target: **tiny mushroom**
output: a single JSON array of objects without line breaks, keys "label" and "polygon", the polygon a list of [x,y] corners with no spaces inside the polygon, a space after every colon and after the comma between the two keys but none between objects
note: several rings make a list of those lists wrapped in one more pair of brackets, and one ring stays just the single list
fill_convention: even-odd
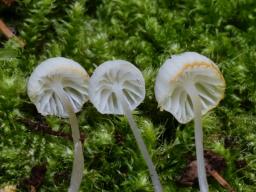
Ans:
[{"label": "tiny mushroom", "polygon": [[173,114],[176,119],[181,123],[186,123],[194,119],[195,129],[195,136],[196,154],[198,165],[197,167],[200,191],[204,192],[208,191],[208,185],[206,175],[203,151],[203,135],[201,117],[203,115],[216,106],[224,96],[225,86],[225,81],[221,73],[216,64],[214,64],[211,60],[204,56],[194,52],[186,52],[179,55],[175,55],[165,61],[163,65],[160,69],[155,82],[155,96],[161,110],[165,110]]},{"label": "tiny mushroom", "polygon": [[122,60],[116,60],[112,61],[108,61],[100,65],[94,72],[89,82],[89,96],[91,101],[98,111],[103,114],[114,114],[125,115],[127,118],[139,148],[145,160],[147,165],[150,172],[151,178],[156,192],[162,192],[162,188],[156,171],[140,132],[132,116],[131,111],[135,109],[144,99],[145,95],[145,84],[144,79],[139,69],[138,69],[132,64],[126,61]]},{"label": "tiny mushroom", "polygon": [[74,144],[74,158],[70,185],[68,191],[71,192],[78,192],[83,175],[84,161],[82,146],[80,139],[80,135],[78,123],[75,113],[81,110],[83,105],[88,99],[88,88],[89,76],[82,66],[74,61],[63,57],[54,57],[56,58],[51,58],[44,61],[35,68],[28,81],[27,88],[28,95],[30,99],[36,106],[38,112],[45,116],[48,115],[53,115],[69,119],[72,131],[72,136]]}]

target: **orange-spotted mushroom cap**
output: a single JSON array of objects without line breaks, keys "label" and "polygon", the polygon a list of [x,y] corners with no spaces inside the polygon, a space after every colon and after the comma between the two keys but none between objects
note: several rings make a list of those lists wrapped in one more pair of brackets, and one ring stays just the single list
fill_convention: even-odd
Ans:
[{"label": "orange-spotted mushroom cap", "polygon": [[90,100],[99,112],[103,114],[124,114],[123,108],[121,102],[118,97],[115,90],[121,88],[123,96],[131,110],[135,109],[143,100],[145,96],[145,84],[144,79],[139,69],[132,64],[127,61],[121,60],[115,60],[113,61],[108,61],[104,63],[97,67],[90,79],[89,86],[89,94]]},{"label": "orange-spotted mushroom cap", "polygon": [[61,117],[67,117],[68,115],[61,101],[55,92],[56,86],[61,86],[66,94],[67,97],[71,103],[75,113],[81,110],[82,106],[88,99],[88,85],[89,77],[87,73],[83,67],[79,64],[73,60],[61,57],[54,57],[56,58],[51,58],[44,61],[35,68],[28,81],[27,88],[28,95],[31,101],[35,104],[38,111],[40,113],[43,115],[55,115]]},{"label": "orange-spotted mushroom cap", "polygon": [[201,101],[202,105],[202,114],[206,113],[217,105],[224,96],[225,86],[225,81],[219,69],[216,64],[208,58],[195,52],[186,52],[179,55],[175,55],[165,61],[165,62],[160,69],[156,79],[155,86],[155,96],[160,108],[169,112],[173,114],[177,120],[181,123],[186,123],[194,118],[194,113],[192,103],[190,98],[184,87],[188,83],[193,83],[195,86]]}]

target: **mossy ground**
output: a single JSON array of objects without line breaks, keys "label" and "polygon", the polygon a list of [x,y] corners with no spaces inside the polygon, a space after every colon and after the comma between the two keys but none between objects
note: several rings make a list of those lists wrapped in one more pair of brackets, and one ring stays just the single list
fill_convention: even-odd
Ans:
[{"label": "mossy ground", "polygon": [[[165,192],[181,192],[198,191],[198,187],[181,187],[175,183],[186,164],[187,154],[195,152],[193,122],[186,125],[178,124],[171,114],[158,111],[153,92],[154,80],[158,69],[166,58],[185,51],[195,51],[207,56],[218,64],[226,80],[227,87],[224,100],[203,118],[204,136],[204,146],[224,156],[228,166],[222,174],[238,192],[256,192],[256,43],[256,0],[250,0],[145,0],[61,0],[19,0],[10,8],[0,4],[0,15],[7,24],[14,27],[18,36],[25,40],[26,46],[21,49],[14,39],[6,40],[1,35],[0,64],[0,185],[16,184],[29,175],[32,167],[41,163],[46,163],[47,167],[46,177],[39,191],[66,191],[69,183],[73,154],[72,142],[64,139],[41,133],[30,132],[18,119],[38,120],[38,115],[34,106],[30,101],[26,93],[26,81],[35,66],[46,58],[57,56],[62,56],[76,60],[91,74],[96,66],[107,60],[124,59],[134,63],[143,73],[146,81],[147,97],[134,114],[160,176]],[[146,166],[139,152],[125,117],[99,114],[91,104],[87,103],[78,115],[80,122],[80,130],[87,136],[84,145],[85,165],[83,182],[80,191],[99,192],[130,192],[134,191],[153,192]],[[46,116],[46,122],[55,130],[70,131],[67,120]],[[215,180],[209,178],[210,192],[225,191]],[[246,166],[241,168],[235,166],[236,160],[246,160]]]}]

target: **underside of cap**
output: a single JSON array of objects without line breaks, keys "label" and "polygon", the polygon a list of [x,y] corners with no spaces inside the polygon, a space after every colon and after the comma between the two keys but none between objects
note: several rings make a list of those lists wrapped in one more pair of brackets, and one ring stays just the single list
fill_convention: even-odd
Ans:
[{"label": "underside of cap", "polygon": [[122,60],[115,60],[113,61],[108,61],[102,64],[96,69],[91,77],[89,85],[89,96],[91,101],[98,111],[104,114],[124,114],[121,102],[117,93],[119,88],[123,97],[131,110],[135,109],[143,100],[145,96],[145,84],[144,79],[140,71],[132,64],[126,61]]},{"label": "underside of cap", "polygon": [[72,60],[61,57],[57,57],[55,58],[51,58],[46,60],[37,66],[31,75],[28,81],[27,87],[28,95],[33,103],[36,105],[38,112],[45,116],[46,115],[53,115],[61,117],[66,117],[68,116],[67,112],[56,91],[57,87],[63,89],[66,96],[70,102],[73,108],[74,112],[80,111],[83,105],[88,99],[88,85],[89,77],[87,73],[83,67],[79,64]]},{"label": "underside of cap", "polygon": [[195,86],[199,96],[202,106],[202,114],[206,113],[217,105],[224,96],[225,86],[225,81],[222,75],[217,66],[211,60],[204,56],[194,52],[187,52],[182,54],[173,56],[172,58],[167,60],[160,69],[158,75],[156,79],[155,88],[155,95],[158,102],[160,108],[169,112],[173,114],[177,120],[181,123],[186,123],[190,121],[194,118],[194,112],[192,102],[187,91],[185,87],[191,85]]}]

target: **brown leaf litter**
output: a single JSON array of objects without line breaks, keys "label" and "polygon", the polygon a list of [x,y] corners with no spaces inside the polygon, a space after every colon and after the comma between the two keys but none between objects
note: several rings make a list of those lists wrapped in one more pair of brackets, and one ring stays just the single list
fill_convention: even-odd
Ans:
[{"label": "brown leaf litter", "polygon": [[[212,176],[219,184],[230,192],[235,192],[235,191],[231,186],[219,173],[224,170],[226,166],[226,162],[224,158],[217,154],[209,150],[205,150],[204,152],[205,164],[207,175],[208,176]],[[188,164],[184,170],[182,176],[178,179],[178,183],[183,185],[190,186],[191,186],[197,182],[197,176],[198,178],[197,169],[197,162],[194,157],[192,158],[191,158]]]}]

